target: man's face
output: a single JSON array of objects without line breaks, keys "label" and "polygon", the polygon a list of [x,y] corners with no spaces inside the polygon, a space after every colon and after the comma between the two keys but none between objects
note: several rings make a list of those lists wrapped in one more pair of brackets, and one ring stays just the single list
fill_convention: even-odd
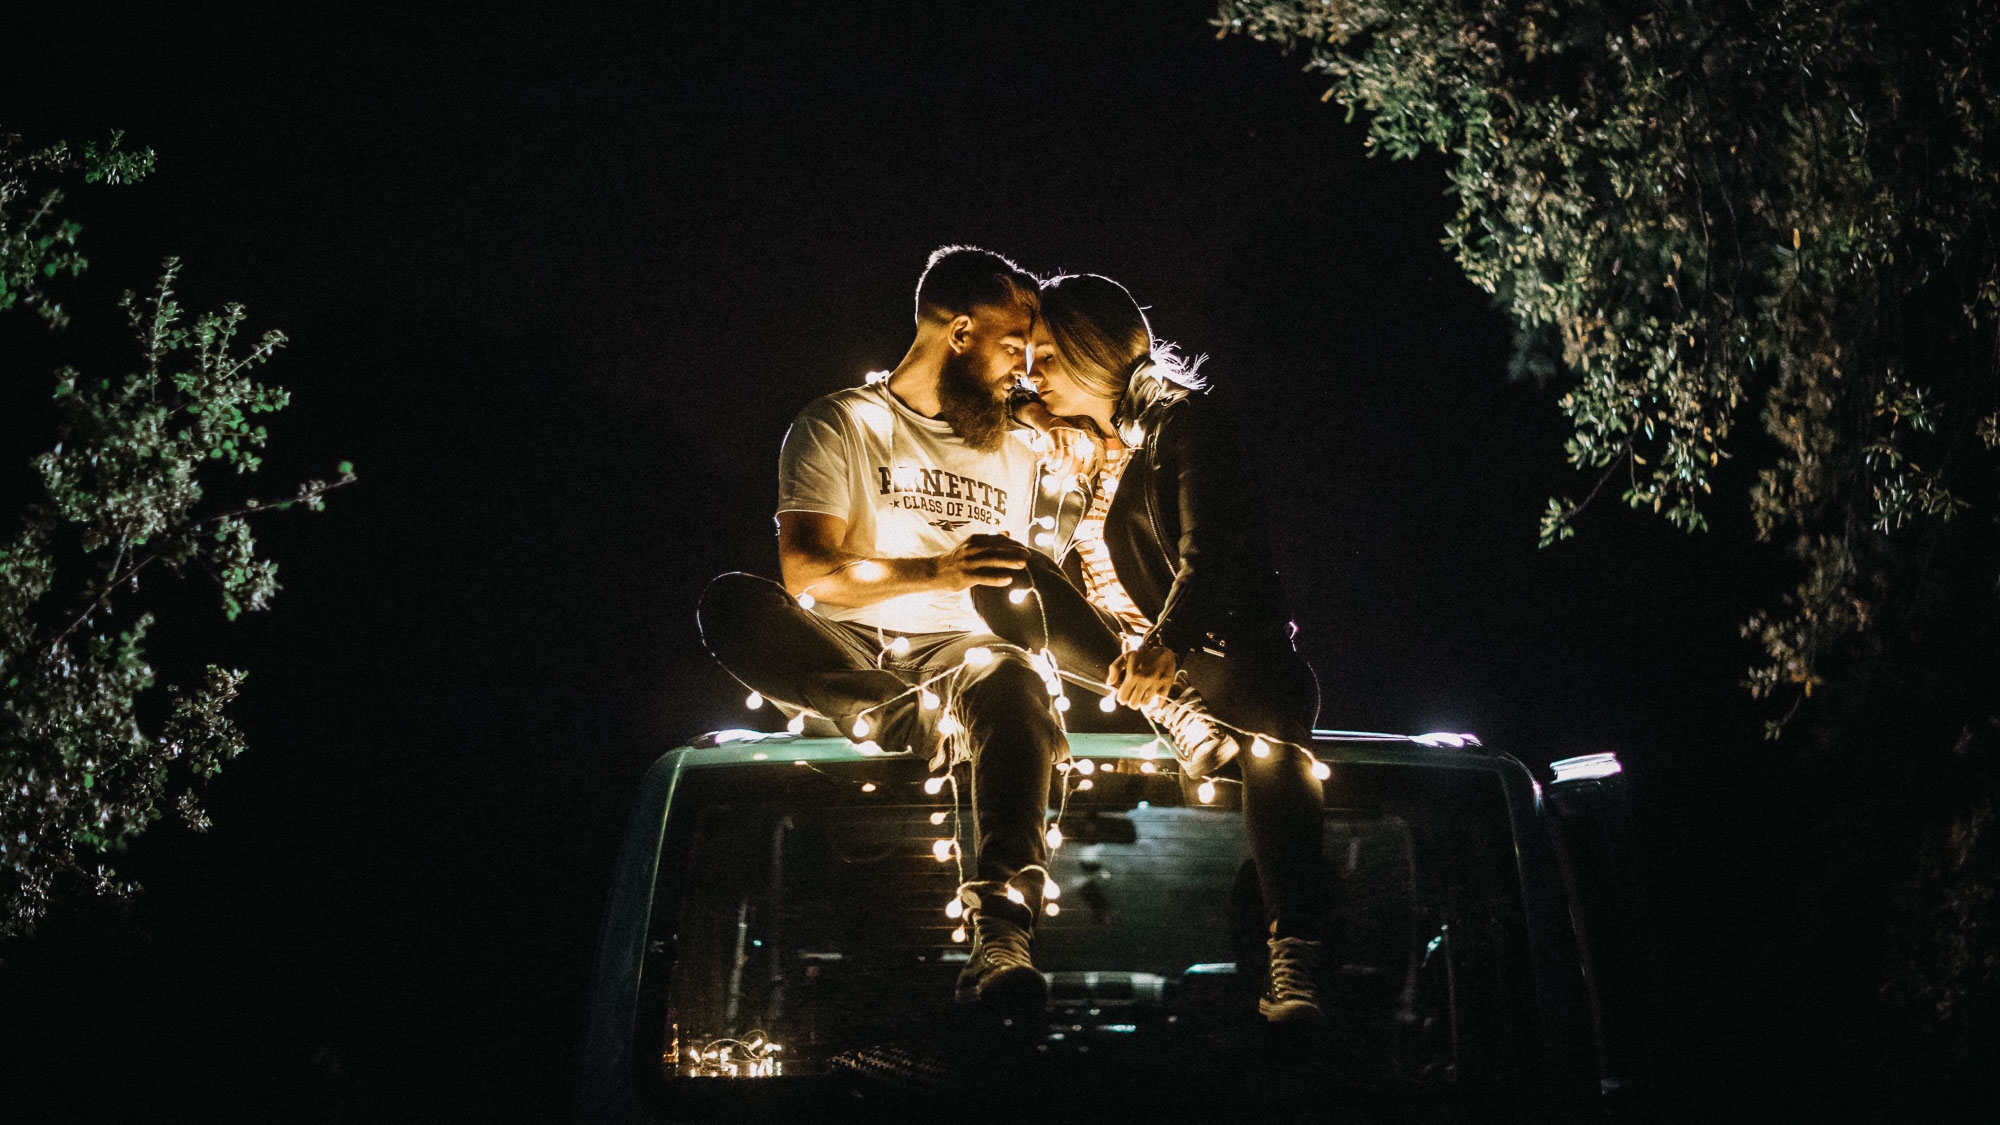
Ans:
[{"label": "man's face", "polygon": [[1025,376],[1032,319],[1027,309],[1016,306],[979,306],[970,316],[972,323],[964,335],[963,346],[946,357],[941,369],[938,390],[942,417],[962,440],[976,449],[988,453],[998,448],[1007,427],[1006,399],[1013,385]]},{"label": "man's face", "polygon": [[980,306],[973,311],[965,354],[977,357],[972,360],[981,383],[994,388],[996,394],[1003,399],[1015,382],[1025,377],[1030,337],[1035,322],[1029,310],[1018,305]]}]

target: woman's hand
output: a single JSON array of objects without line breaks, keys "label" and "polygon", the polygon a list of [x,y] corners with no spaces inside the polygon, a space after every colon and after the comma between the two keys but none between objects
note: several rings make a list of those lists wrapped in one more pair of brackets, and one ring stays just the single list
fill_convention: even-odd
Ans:
[{"label": "woman's hand", "polygon": [[1103,461],[1104,443],[1089,426],[1064,417],[1052,417],[1048,428],[1041,433],[1047,445],[1044,456],[1054,473],[1061,476],[1086,477],[1095,473]]},{"label": "woman's hand", "polygon": [[1028,400],[1017,405],[1014,411],[1015,417],[1035,431],[1039,440],[1037,445],[1053,472],[1060,476],[1083,476],[1095,473],[1102,463],[1103,443],[1089,421],[1056,416],[1040,400]]},{"label": "woman's hand", "polygon": [[1124,653],[1115,658],[1107,672],[1106,682],[1116,690],[1117,701],[1128,708],[1139,709],[1163,696],[1174,681],[1178,663],[1172,651],[1161,646],[1149,644],[1136,650]]}]

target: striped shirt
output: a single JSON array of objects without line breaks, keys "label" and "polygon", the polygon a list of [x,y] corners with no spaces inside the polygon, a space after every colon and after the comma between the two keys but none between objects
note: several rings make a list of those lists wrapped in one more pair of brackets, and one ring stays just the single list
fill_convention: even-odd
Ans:
[{"label": "striped shirt", "polygon": [[1117,578],[1103,535],[1105,519],[1124,469],[1133,454],[1132,447],[1121,445],[1106,452],[1102,467],[1095,479],[1091,503],[1077,524],[1071,544],[1078,555],[1085,584],[1085,594],[1092,603],[1115,618],[1134,634],[1142,634],[1153,625],[1136,604]]}]

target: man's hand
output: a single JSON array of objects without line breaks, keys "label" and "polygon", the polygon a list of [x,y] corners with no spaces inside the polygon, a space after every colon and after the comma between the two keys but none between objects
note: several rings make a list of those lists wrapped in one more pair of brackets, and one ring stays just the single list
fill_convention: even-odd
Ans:
[{"label": "man's hand", "polygon": [[956,548],[934,559],[937,587],[957,591],[976,585],[1009,586],[1026,568],[1029,548],[1006,536],[987,534],[976,534],[970,536]]},{"label": "man's hand", "polygon": [[1173,652],[1161,646],[1149,644],[1136,650],[1120,654],[1111,664],[1107,672],[1106,682],[1115,689],[1118,703],[1137,710],[1162,697],[1174,681],[1178,665]]}]

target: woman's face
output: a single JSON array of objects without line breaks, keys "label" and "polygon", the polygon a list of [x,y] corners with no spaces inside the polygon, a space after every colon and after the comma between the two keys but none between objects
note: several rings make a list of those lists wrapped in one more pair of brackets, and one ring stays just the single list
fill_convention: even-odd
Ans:
[{"label": "woman's face", "polygon": [[1029,377],[1051,412],[1062,417],[1091,414],[1103,403],[1111,400],[1092,394],[1084,389],[1070,373],[1045,326],[1038,323],[1033,332],[1033,358]]}]

